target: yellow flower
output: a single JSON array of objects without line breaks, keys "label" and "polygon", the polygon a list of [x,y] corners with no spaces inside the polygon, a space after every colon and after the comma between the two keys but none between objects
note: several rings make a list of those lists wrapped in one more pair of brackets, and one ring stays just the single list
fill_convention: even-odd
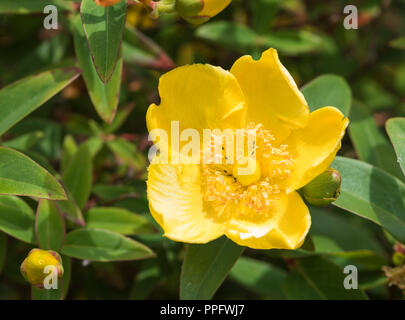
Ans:
[{"label": "yellow flower", "polygon": [[[301,246],[310,227],[311,220],[308,208],[295,190],[304,186],[328,168],[341,146],[341,141],[349,120],[336,108],[327,106],[310,113],[307,103],[292,78],[279,60],[276,49],[270,49],[264,52],[260,60],[256,61],[249,56],[244,56],[237,60],[229,72],[214,66],[197,64],[176,68],[161,77],[159,85],[161,100],[160,106],[153,104],[149,107],[146,118],[149,132],[155,129],[164,129],[168,134],[168,144],[163,144],[156,136],[153,141],[159,144],[161,153],[154,158],[149,168],[147,186],[150,211],[169,239],[190,243],[205,243],[225,235],[239,245],[262,249],[280,248],[293,249]],[[204,129],[239,129],[245,134],[254,131],[256,138],[254,147],[248,148],[249,154],[236,159],[235,164],[204,162],[194,164],[174,163],[176,152],[172,145],[176,140],[170,129],[172,121],[178,121],[179,131],[190,128],[196,129],[202,138]],[[252,168],[247,176],[239,174],[235,167]],[[167,151],[169,155],[169,163],[162,161],[163,154]],[[180,141],[180,149],[185,145],[186,141]]]},{"label": "yellow flower", "polygon": [[32,249],[21,265],[21,272],[25,279],[34,286],[41,288],[43,288],[44,284],[44,279],[49,275],[43,271],[46,271],[46,266],[53,266],[57,269],[59,279],[63,274],[63,269],[62,262],[61,258],[59,254],[53,251],[47,251],[39,249]]},{"label": "yellow flower", "polygon": [[122,0],[94,0],[96,4],[97,4],[104,7],[112,6],[116,4]]},{"label": "yellow flower", "polygon": [[175,0],[175,5],[176,9],[183,18],[192,23],[196,24],[200,24],[207,21],[225,9],[229,5],[232,0]]}]

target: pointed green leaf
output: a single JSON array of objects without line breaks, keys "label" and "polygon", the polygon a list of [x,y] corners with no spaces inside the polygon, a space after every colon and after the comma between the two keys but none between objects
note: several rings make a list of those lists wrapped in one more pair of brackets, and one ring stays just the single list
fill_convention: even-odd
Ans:
[{"label": "pointed green leaf", "polygon": [[116,67],[124,29],[126,17],[127,1],[121,1],[113,6],[103,7],[98,5],[92,0],[82,0],[80,11],[84,30],[89,46],[95,68],[101,80],[105,83],[109,81]]},{"label": "pointed green leaf", "polygon": [[74,223],[85,227],[85,223],[81,209],[78,206],[73,196],[68,189],[66,189],[67,199],[66,201],[59,201],[58,200],[57,205],[60,211],[65,218]]},{"label": "pointed green leaf", "polygon": [[35,132],[28,133],[7,141],[2,144],[3,146],[15,149],[22,151],[26,151],[33,147],[44,135],[43,132],[39,131],[35,131]]},{"label": "pointed green leaf", "polygon": [[331,165],[339,171],[342,177],[341,193],[337,201],[332,204],[356,214],[366,219],[370,220],[384,228],[400,242],[405,243],[405,184],[398,179],[378,168],[364,162],[352,159],[337,156]]},{"label": "pointed green leaf", "polygon": [[405,174],[405,118],[392,118],[387,121],[386,128],[387,132],[394,147],[397,157],[397,161],[401,167],[404,174]]},{"label": "pointed green leaf", "polygon": [[154,253],[149,248],[134,240],[113,232],[97,229],[78,229],[67,234],[65,244],[61,252],[68,256],[80,259],[86,259],[94,261],[113,261],[136,260],[154,257]]},{"label": "pointed green leaf", "polygon": [[361,289],[355,290],[347,290],[344,286],[344,280],[347,274],[343,273],[343,269],[333,263],[327,259],[319,256],[300,259],[296,261],[294,267],[289,273],[283,284],[283,288],[285,293],[289,299],[300,300],[361,300],[368,298]]},{"label": "pointed green leaf", "polygon": [[66,199],[66,195],[63,189],[56,179],[52,176],[44,169],[23,154],[14,150],[8,148],[0,147],[0,194],[18,195],[55,200],[59,200]]},{"label": "pointed green leaf", "polygon": [[345,80],[345,79],[339,76],[331,74],[326,74],[316,78],[304,86],[301,90],[305,97],[311,111],[327,106],[332,106],[337,108],[347,117],[350,111],[352,95],[350,87]]},{"label": "pointed green leaf", "polygon": [[86,214],[86,220],[88,228],[102,229],[126,235],[131,235],[143,233],[151,233],[155,230],[150,223],[144,216],[133,213],[125,209],[112,207],[93,207]]},{"label": "pointed green leaf", "polygon": [[17,197],[0,195],[0,230],[4,232],[12,237],[25,242],[34,244],[36,243],[35,234],[35,215],[32,209],[21,199]]},{"label": "pointed green leaf", "polygon": [[192,300],[211,299],[228,274],[231,269],[242,253],[244,249],[225,237],[221,238],[206,244],[196,244],[188,245],[185,258],[183,264],[181,276],[180,291],[180,298],[184,300]]},{"label": "pointed green leaf", "polygon": [[59,251],[59,250],[63,244],[65,236],[65,224],[63,218],[58,209],[55,202],[43,199],[39,201],[37,210],[36,214],[35,227],[37,242],[40,248],[44,250],[50,250]]},{"label": "pointed green leaf", "polygon": [[404,178],[397,162],[395,153],[387,138],[382,134],[375,121],[365,106],[355,100],[351,109],[349,130],[350,136],[360,160],[367,162],[384,170],[401,179]]},{"label": "pointed green leaf", "polygon": [[108,142],[107,145],[115,155],[119,159],[130,166],[135,168],[135,169],[139,170],[145,167],[146,161],[142,154],[138,150],[135,144],[125,140],[121,138],[116,138],[116,139]]},{"label": "pointed green leaf", "polygon": [[88,147],[86,144],[82,144],[76,153],[71,160],[63,175],[63,181],[67,188],[70,192],[75,200],[78,206],[82,209],[85,205],[89,197],[91,191],[92,181],[92,170],[93,172],[92,158]]},{"label": "pointed green leaf", "polygon": [[0,90],[0,136],[18,122],[35,110],[77,78],[80,73],[79,69],[71,67],[67,68],[56,69],[25,78],[5,87]]},{"label": "pointed green leaf", "polygon": [[102,119],[108,123],[111,123],[115,116],[119,101],[122,72],[122,58],[119,56],[116,67],[108,83],[101,81],[93,64],[88,45],[85,36],[82,23],[79,14],[74,18],[73,25],[73,30],[75,49],[79,64],[83,71],[82,75],[86,84],[90,98],[96,110]]}]

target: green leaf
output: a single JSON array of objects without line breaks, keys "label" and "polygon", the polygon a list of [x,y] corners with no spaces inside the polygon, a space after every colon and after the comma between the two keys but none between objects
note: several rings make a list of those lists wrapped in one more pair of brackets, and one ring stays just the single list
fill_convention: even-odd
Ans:
[{"label": "green leaf", "polygon": [[67,68],[56,69],[25,78],[5,87],[0,90],[0,136],[18,122],[35,110],[77,78],[80,73],[79,69],[71,67]]},{"label": "green leaf", "polygon": [[80,209],[84,207],[89,197],[91,191],[92,181],[92,170],[93,172],[92,158],[88,147],[86,144],[82,144],[76,153],[71,160],[63,175],[63,181],[67,188],[69,190]]},{"label": "green leaf", "polygon": [[339,171],[342,177],[341,193],[337,201],[333,203],[335,205],[369,220],[383,227],[400,242],[405,243],[405,184],[398,179],[378,168],[361,161],[342,157],[336,157],[332,165]]},{"label": "green leaf", "polygon": [[66,201],[58,201],[57,204],[58,208],[65,218],[74,223],[85,227],[85,223],[81,209],[78,206],[69,190],[66,189],[67,199]]},{"label": "green leaf", "polygon": [[55,200],[61,200],[66,199],[66,195],[63,189],[56,179],[45,170],[29,158],[19,152],[8,148],[0,147],[0,194],[20,195]]},{"label": "green leaf", "polygon": [[258,36],[253,30],[244,25],[223,21],[217,21],[215,22],[207,23],[199,27],[196,31],[196,36],[201,38],[207,40],[217,43],[223,46],[240,50],[248,49],[257,46],[259,41]]},{"label": "green leaf", "polygon": [[188,245],[181,273],[180,294],[180,298],[184,300],[194,300],[211,299],[228,274],[231,269],[242,253],[244,249],[225,237],[221,238],[206,244],[194,244]]},{"label": "green leaf", "polygon": [[315,256],[296,260],[293,268],[289,273],[283,284],[284,291],[288,299],[305,300],[359,300],[368,299],[362,290],[346,290],[343,284],[345,278],[348,274],[344,274],[342,269],[327,259],[319,256]]},{"label": "green leaf", "polygon": [[216,22],[207,23],[199,27],[196,32],[196,35],[201,38],[218,44],[225,47],[243,52],[247,50],[251,50],[259,48],[265,49],[272,47],[276,49],[281,53],[285,55],[294,55],[316,51],[318,51],[324,48],[324,41],[321,36],[309,31],[303,30],[287,30],[274,32],[264,35],[258,35],[255,31],[244,25],[236,23],[224,21],[214,21]]},{"label": "green leaf", "polygon": [[350,115],[350,123],[349,130],[350,136],[360,160],[364,161],[381,168],[399,178],[402,178],[403,176],[397,163],[395,153],[386,137],[381,132],[377,126],[374,119],[368,111],[366,107],[360,103],[355,101],[353,104]]},{"label": "green leaf", "polygon": [[382,256],[384,252],[380,244],[372,232],[367,228],[350,218],[358,218],[347,215],[344,211],[338,208],[330,208],[334,210],[327,210],[327,208],[318,208],[310,206],[311,220],[311,233],[314,243],[316,252],[331,253],[337,253],[347,251],[351,251],[368,250],[376,253]]},{"label": "green leaf", "polygon": [[20,14],[39,13],[43,13],[44,9],[47,5],[55,5],[60,10],[69,10],[69,11],[73,9],[72,2],[64,0],[1,0],[0,5],[0,14]]},{"label": "green leaf", "polygon": [[359,270],[380,270],[382,266],[387,264],[384,251],[373,233],[360,222],[365,222],[352,215],[347,215],[343,210],[336,208],[332,211],[325,208],[318,208],[310,207],[311,217],[312,222],[311,227],[311,234],[315,247],[315,253],[318,254],[326,255],[337,264],[343,266],[350,264],[356,265]]},{"label": "green leaf", "polygon": [[280,0],[257,0],[248,2],[252,9],[253,19],[253,24],[255,31],[259,33],[263,33],[267,32],[270,28],[273,21],[276,15],[280,8]]},{"label": "green leaf", "polygon": [[126,235],[131,235],[143,233],[151,233],[155,230],[149,222],[148,219],[141,215],[136,214],[124,209],[112,207],[93,207],[86,214],[86,220],[88,228],[102,229]]},{"label": "green leaf", "polygon": [[350,111],[352,95],[350,87],[345,80],[345,79],[339,76],[330,74],[326,74],[316,78],[304,86],[301,90],[305,97],[311,111],[327,106],[333,106],[337,108],[347,117]]},{"label": "green leaf", "polygon": [[286,272],[283,270],[268,263],[250,258],[240,257],[230,272],[229,277],[252,291],[262,295],[266,298],[277,299],[284,299],[285,296],[282,290],[281,286],[286,276]]},{"label": "green leaf", "polygon": [[154,253],[149,248],[134,240],[113,232],[97,229],[80,229],[68,233],[66,239],[65,244],[61,252],[68,256],[80,259],[86,259],[94,261],[113,261],[136,260],[154,257]]},{"label": "green leaf", "polygon": [[39,140],[43,138],[44,134],[40,131],[36,131],[34,132],[28,133],[7,141],[2,144],[3,146],[11,148],[20,150],[21,151],[26,151],[32,148]]},{"label": "green leaf", "polygon": [[397,157],[397,161],[400,165],[404,174],[405,174],[405,118],[392,118],[387,121],[386,125],[386,129],[392,143],[394,147]]},{"label": "green leaf", "polygon": [[63,218],[60,213],[56,204],[52,201],[42,199],[39,201],[37,210],[36,214],[35,227],[37,242],[40,248],[44,250],[50,250],[59,251],[64,242],[65,234],[65,224]]},{"label": "green leaf", "polygon": [[142,154],[138,151],[136,145],[132,143],[121,138],[116,138],[116,139],[108,142],[107,145],[116,156],[118,158],[130,166],[135,168],[137,170],[143,169],[146,165],[146,161]]},{"label": "green leaf", "polygon": [[107,7],[98,6],[93,0],[82,0],[80,11],[84,30],[89,46],[95,68],[101,80],[105,83],[109,81],[116,67],[124,29],[126,17],[127,1],[121,1],[115,5]]},{"label": "green leaf", "polygon": [[63,173],[66,169],[71,160],[76,152],[77,152],[78,148],[77,144],[75,140],[72,135],[69,135],[69,134],[65,136],[63,143],[63,152],[61,162],[61,167]]},{"label": "green leaf", "polygon": [[1,232],[0,233],[0,275],[2,271],[5,264],[7,251],[7,236],[5,233]]},{"label": "green leaf", "polygon": [[36,243],[35,234],[35,215],[32,209],[21,199],[17,197],[0,195],[0,230],[4,232],[12,237],[25,242],[34,244]]},{"label": "green leaf", "polygon": [[111,123],[115,116],[118,106],[119,101],[123,62],[121,56],[118,58],[117,65],[108,83],[101,81],[93,64],[88,45],[85,36],[82,23],[79,14],[74,18],[73,25],[73,30],[75,49],[79,64],[83,71],[82,75],[86,84],[90,98],[97,112],[104,121]]}]

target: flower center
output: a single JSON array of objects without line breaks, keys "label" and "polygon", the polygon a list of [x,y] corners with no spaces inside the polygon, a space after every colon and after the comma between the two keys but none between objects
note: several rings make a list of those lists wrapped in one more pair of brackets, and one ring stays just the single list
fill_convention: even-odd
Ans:
[{"label": "flower center", "polygon": [[243,186],[248,186],[259,181],[261,177],[261,170],[259,162],[255,158],[247,156],[249,157],[243,157],[237,161],[233,168],[232,173],[233,177]]},{"label": "flower center", "polygon": [[[223,157],[224,161],[220,163],[213,161],[202,166],[202,172],[204,192],[204,199],[214,210],[218,216],[254,216],[258,213],[263,214],[272,214],[272,209],[287,187],[286,183],[294,164],[287,145],[273,145],[275,140],[269,129],[264,129],[262,125],[258,125],[251,123],[243,130],[246,140],[244,144],[247,150],[235,157],[235,163],[225,162],[230,157]],[[256,136],[253,142],[246,139],[253,130]],[[227,149],[222,147],[221,154],[226,154]],[[236,147],[234,153],[239,154]]]}]

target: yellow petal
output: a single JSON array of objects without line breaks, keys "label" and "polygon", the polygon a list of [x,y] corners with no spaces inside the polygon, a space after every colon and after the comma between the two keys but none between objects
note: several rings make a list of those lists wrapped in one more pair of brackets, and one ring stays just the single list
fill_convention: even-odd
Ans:
[{"label": "yellow petal", "polygon": [[349,121],[337,108],[331,107],[323,107],[311,113],[307,127],[299,130],[295,130],[285,142],[288,146],[288,149],[294,160],[294,168],[289,179],[289,190],[296,190],[302,187],[324,171],[329,167],[341,145],[341,140],[343,137]]},{"label": "yellow petal", "polygon": [[173,240],[178,241],[192,243],[205,243],[215,239],[223,235],[223,226],[214,221],[215,216],[206,211],[203,205],[203,196],[201,190],[201,174],[199,165],[179,165],[157,164],[157,158],[155,158],[154,163],[150,165],[148,174],[147,189],[150,211],[155,219],[165,231],[165,236]]},{"label": "yellow petal", "polygon": [[185,129],[196,129],[200,134],[200,138],[203,138],[202,130],[216,128],[222,130],[229,128],[241,128],[244,126],[245,116],[244,97],[237,81],[233,75],[219,67],[208,65],[196,64],[176,68],[162,76],[159,83],[159,91],[161,99],[160,106],[153,104],[149,107],[146,117],[149,132],[154,129],[164,129],[168,134],[168,138],[170,142],[171,125],[171,121],[178,121],[180,133]]},{"label": "yellow petal", "polygon": [[301,246],[310,227],[311,223],[311,218],[307,207],[301,198],[295,191],[285,196],[284,201],[284,209],[280,216],[269,218],[268,221],[260,221],[260,219],[255,223],[251,222],[234,220],[228,225],[228,229],[225,234],[229,238],[241,246],[246,246],[257,249],[295,249]]},{"label": "yellow petal", "polygon": [[231,69],[231,73],[235,75],[243,91],[247,102],[248,108],[247,120],[257,123],[262,123],[266,129],[271,129],[278,139],[282,140],[290,134],[291,129],[305,127],[308,121],[309,111],[305,98],[298,89],[294,81],[288,72],[279,60],[276,49],[269,49],[263,53],[261,58],[257,61],[253,60],[251,56],[244,56],[238,59]]},{"label": "yellow petal", "polygon": [[202,16],[212,17],[216,15],[226,8],[230,3],[233,0],[204,0],[203,2],[203,6],[202,11],[197,15]]}]

